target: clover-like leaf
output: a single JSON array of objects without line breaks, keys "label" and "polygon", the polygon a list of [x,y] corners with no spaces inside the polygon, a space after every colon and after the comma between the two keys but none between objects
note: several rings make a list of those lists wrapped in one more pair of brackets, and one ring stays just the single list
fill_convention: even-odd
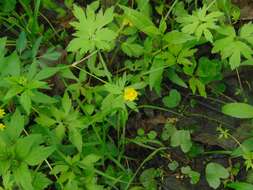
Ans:
[{"label": "clover-like leaf", "polygon": [[187,152],[191,149],[192,145],[190,134],[190,131],[186,130],[179,130],[175,131],[171,137],[171,145],[172,147],[176,147],[180,146],[183,152]]},{"label": "clover-like leaf", "polygon": [[229,172],[221,165],[217,163],[209,163],[206,167],[206,178],[208,183],[212,188],[216,189],[220,186],[221,182],[221,179],[225,179],[229,177]]},{"label": "clover-like leaf", "polygon": [[174,89],[170,91],[169,95],[164,97],[162,100],[165,106],[170,107],[168,108],[173,108],[177,106],[179,105],[177,104],[179,104],[181,100],[181,96],[179,92],[176,90]]}]

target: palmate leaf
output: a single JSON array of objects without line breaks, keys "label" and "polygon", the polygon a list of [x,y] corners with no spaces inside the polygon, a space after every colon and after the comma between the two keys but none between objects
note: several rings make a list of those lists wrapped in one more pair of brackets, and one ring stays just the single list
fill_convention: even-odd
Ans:
[{"label": "palmate leaf", "polygon": [[252,45],[253,45],[253,34],[252,36],[253,32],[253,24],[251,23],[247,23],[249,24],[245,24],[240,30],[240,37],[245,40]]},{"label": "palmate leaf", "polygon": [[109,8],[104,12],[101,10],[96,14],[95,12],[98,6],[96,2],[88,6],[85,12],[80,6],[74,5],[73,13],[75,17],[79,20],[72,22],[71,25],[75,28],[76,32],[73,34],[75,37],[68,45],[67,50],[73,52],[80,51],[81,54],[86,53],[95,49],[109,50],[113,41],[116,37],[116,33],[112,30],[105,26],[111,22],[112,22],[114,15],[113,11],[114,11],[113,7]]},{"label": "palmate leaf", "polygon": [[198,41],[202,36],[208,41],[213,42],[213,36],[211,32],[211,30],[217,29],[218,27],[218,25],[216,24],[218,20],[223,14],[223,13],[218,11],[212,12],[208,14],[206,5],[205,4],[202,8],[196,11],[194,11],[192,15],[185,15],[176,19],[178,23],[180,23],[182,28],[182,32],[189,34],[192,34],[197,37]]},{"label": "palmate leaf", "polygon": [[28,167],[23,161],[20,166],[13,171],[13,173],[15,180],[23,189],[30,190],[34,190],[33,186],[32,185],[32,177]]},{"label": "palmate leaf", "polygon": [[231,67],[231,69],[234,69],[240,66],[241,62],[241,58],[243,57],[247,59],[251,59],[252,57],[253,51],[249,44],[253,44],[253,39],[250,34],[253,34],[253,26],[250,22],[250,24],[247,24],[242,27],[239,33],[239,37],[236,36],[236,34],[235,29],[231,26],[226,26],[216,31],[225,36],[223,38],[219,39],[214,42],[214,46],[212,50],[212,53],[216,53],[220,52],[222,57],[222,59],[229,59],[229,63]]}]

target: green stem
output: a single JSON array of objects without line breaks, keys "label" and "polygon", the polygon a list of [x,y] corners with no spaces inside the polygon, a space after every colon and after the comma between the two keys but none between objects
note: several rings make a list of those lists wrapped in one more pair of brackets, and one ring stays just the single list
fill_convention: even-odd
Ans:
[{"label": "green stem", "polygon": [[231,155],[232,151],[229,151],[221,150],[219,151],[207,151],[203,153],[204,155],[215,154],[224,154]]},{"label": "green stem", "polygon": [[165,20],[167,20],[171,12],[175,6],[178,2],[178,0],[175,0],[168,11],[165,17]]},{"label": "green stem", "polygon": [[159,148],[152,152],[141,164],[137,169],[133,176],[132,177],[127,184],[126,188],[124,189],[127,190],[128,190],[131,184],[139,172],[146,162],[147,162],[155,155],[160,151],[168,149],[166,147],[162,147],[160,148]]}]

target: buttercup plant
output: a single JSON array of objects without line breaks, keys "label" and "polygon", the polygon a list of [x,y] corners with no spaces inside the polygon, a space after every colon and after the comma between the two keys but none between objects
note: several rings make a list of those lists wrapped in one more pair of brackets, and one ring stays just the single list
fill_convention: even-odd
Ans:
[{"label": "buttercup plant", "polygon": [[[141,0],[110,0],[83,1],[71,0],[60,1],[48,0],[0,0],[0,170],[0,190],[44,190],[48,189],[61,190],[152,190],[177,188],[186,189],[191,185],[190,189],[222,189],[249,190],[253,189],[251,171],[253,167],[253,140],[251,120],[253,116],[251,89],[251,75],[253,39],[253,27],[251,15],[245,16],[247,10],[253,6],[250,1],[233,3],[229,0],[181,0],[163,1]],[[240,7],[243,11],[240,18]]]}]

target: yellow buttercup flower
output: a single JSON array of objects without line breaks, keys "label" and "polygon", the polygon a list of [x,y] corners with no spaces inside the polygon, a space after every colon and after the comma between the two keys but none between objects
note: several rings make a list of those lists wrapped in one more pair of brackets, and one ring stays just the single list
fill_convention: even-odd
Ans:
[{"label": "yellow buttercup flower", "polygon": [[0,131],[3,131],[6,127],[3,123],[0,123]]},{"label": "yellow buttercup flower", "polygon": [[4,109],[0,108],[0,118],[3,118],[5,114],[5,113]]},{"label": "yellow buttercup flower", "polygon": [[133,100],[137,99],[138,93],[135,89],[131,87],[128,87],[124,89],[124,100],[127,101],[135,101]]}]

